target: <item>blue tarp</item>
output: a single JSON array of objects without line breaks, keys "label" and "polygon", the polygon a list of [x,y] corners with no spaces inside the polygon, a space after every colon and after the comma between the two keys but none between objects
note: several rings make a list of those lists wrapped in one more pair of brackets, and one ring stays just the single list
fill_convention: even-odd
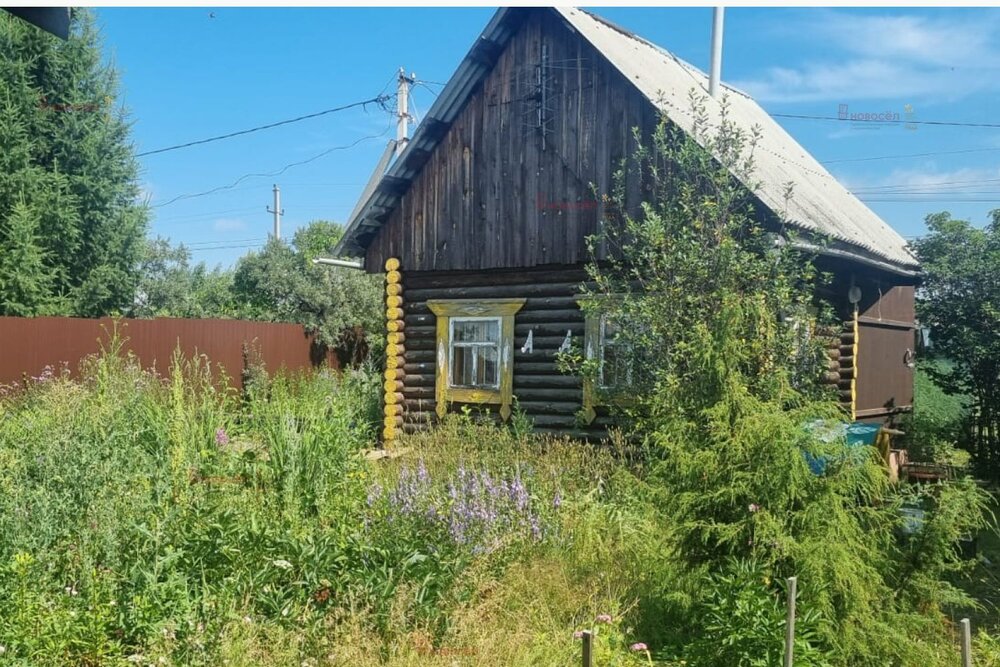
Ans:
[{"label": "blue tarp", "polygon": [[[824,442],[832,442],[842,438],[846,439],[847,446],[851,448],[874,445],[880,425],[860,422],[849,423],[843,422],[832,422],[820,420],[806,424],[805,429]],[[803,452],[805,459],[813,473],[820,476],[825,472],[830,456],[815,456],[807,452]]]}]

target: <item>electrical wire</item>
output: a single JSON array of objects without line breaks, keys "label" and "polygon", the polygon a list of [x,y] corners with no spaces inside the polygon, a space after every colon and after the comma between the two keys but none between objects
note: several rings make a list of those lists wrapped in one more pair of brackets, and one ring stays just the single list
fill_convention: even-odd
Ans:
[{"label": "electrical wire", "polygon": [[954,199],[950,198],[942,199],[926,199],[928,198],[919,199],[884,198],[862,198],[862,201],[873,203],[887,203],[891,202],[898,203],[988,203],[995,203],[1000,202],[1000,199],[976,198],[978,199]]},{"label": "electrical wire", "polygon": [[192,252],[195,252],[213,250],[242,249],[248,249],[261,247],[264,243],[254,243],[256,244],[233,245],[212,247],[194,248],[188,249]]},{"label": "electrical wire", "polygon": [[923,125],[946,126],[968,127],[991,128],[1000,128],[1000,123],[978,123],[947,121],[913,120],[853,120],[831,116],[825,116],[798,114],[794,114],[772,113],[771,116],[777,118],[799,119],[833,121],[844,123],[848,123],[865,122],[883,124],[902,124]]},{"label": "electrical wire", "polygon": [[203,139],[138,153],[136,157],[143,157],[181,149],[213,142],[244,135],[330,114],[358,107],[365,107],[370,104],[377,104],[384,109],[387,101],[394,96],[382,94],[378,96],[362,101],[349,104],[318,112],[247,129]]},{"label": "electrical wire", "polygon": [[944,186],[952,186],[967,187],[989,183],[1000,183],[1000,178],[995,179],[979,179],[952,181],[946,181],[934,183],[926,183],[920,184],[908,183],[888,184],[879,186],[875,186],[856,188],[853,193],[863,192],[867,194],[872,194],[876,192],[889,194],[893,193],[898,189],[915,189],[938,188]]},{"label": "electrical wire", "polygon": [[1000,147],[996,148],[981,148],[945,151],[905,154],[875,156],[826,160],[820,162],[826,164],[853,162],[861,162],[894,159],[899,159],[925,157],[929,157],[941,155],[947,155],[964,154],[980,152],[991,152],[1000,151]]},{"label": "electrical wire", "polygon": [[208,212],[177,216],[165,218],[157,218],[154,222],[159,223],[185,221],[192,222],[202,218],[209,218],[215,216],[236,213],[245,213],[259,210],[259,207],[249,207],[240,209],[231,209],[220,211]]},{"label": "electrical wire", "polygon": [[224,240],[211,241],[193,242],[186,243],[182,242],[178,245],[181,245],[188,249],[213,249],[212,246],[220,244],[254,243],[266,241],[268,239],[258,237],[258,238]]},{"label": "electrical wire", "polygon": [[252,173],[243,175],[230,184],[197,193],[179,195],[165,202],[150,206],[150,208],[160,208],[174,203],[178,201],[210,195],[220,191],[229,190],[249,178],[258,177],[271,177],[280,175],[290,168],[307,164],[334,152],[352,148],[363,142],[381,137],[388,133],[391,125],[379,133],[365,136],[349,144],[333,147],[324,151],[305,160],[288,164],[276,171],[265,173]]},{"label": "electrical wire", "polygon": [[422,87],[432,94],[434,97],[438,97],[439,91],[436,91],[428,86],[425,82],[421,81],[416,81],[415,84]]}]

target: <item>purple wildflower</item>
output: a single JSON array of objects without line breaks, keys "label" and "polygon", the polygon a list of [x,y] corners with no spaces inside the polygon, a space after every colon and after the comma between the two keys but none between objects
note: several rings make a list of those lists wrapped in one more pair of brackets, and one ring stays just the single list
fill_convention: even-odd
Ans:
[{"label": "purple wildflower", "polygon": [[573,633],[574,640],[575,639],[582,639],[584,632],[583,630],[578,630]]},{"label": "purple wildflower", "polygon": [[376,483],[369,488],[366,501],[369,508],[371,508],[382,496],[383,490],[380,484]]},{"label": "purple wildflower", "polygon": [[540,524],[537,516],[532,515],[529,520],[533,540],[537,542],[541,539],[542,533]]},{"label": "purple wildflower", "polygon": [[215,441],[217,445],[225,445],[229,443],[229,437],[224,428],[220,427],[215,430]]},{"label": "purple wildflower", "polygon": [[417,480],[422,488],[427,488],[430,484],[430,477],[424,462],[422,458],[419,460],[417,470]]},{"label": "purple wildflower", "polygon": [[612,616],[608,614],[601,614],[596,617],[595,622],[599,623],[610,624],[612,621]]},{"label": "purple wildflower", "polygon": [[553,509],[560,509],[562,501],[560,492],[556,491],[553,498]]},{"label": "purple wildflower", "polygon": [[748,511],[751,513],[755,513],[759,511],[761,509],[760,505],[759,505],[755,503],[751,503],[748,507]]},{"label": "purple wildflower", "polygon": [[630,648],[631,651],[639,652],[648,650],[647,644],[640,642],[636,642],[631,645]]}]

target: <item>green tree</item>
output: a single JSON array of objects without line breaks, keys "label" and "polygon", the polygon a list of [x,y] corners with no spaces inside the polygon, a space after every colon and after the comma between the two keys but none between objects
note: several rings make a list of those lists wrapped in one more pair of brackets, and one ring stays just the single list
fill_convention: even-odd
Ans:
[{"label": "green tree", "polygon": [[32,316],[45,314],[49,301],[51,279],[44,264],[44,254],[38,243],[35,218],[23,202],[17,202],[5,226],[0,232],[0,313],[17,316]]},{"label": "green tree", "polygon": [[923,283],[918,292],[917,309],[921,323],[930,328],[932,354],[947,362],[924,367],[947,393],[970,396],[977,424],[973,453],[984,472],[1000,479],[1000,332],[1000,209],[992,211],[992,221],[983,229],[976,228],[969,221],[953,219],[947,212],[932,214],[925,219],[930,233],[912,243],[924,271]]},{"label": "green tree", "polygon": [[[686,578],[652,583],[660,600],[683,600],[668,623],[660,613],[642,636],[667,632],[692,666],[773,664],[758,653],[759,646],[781,647],[781,624],[703,623],[706,612],[748,607],[768,608],[782,593],[779,583],[792,574],[800,578],[800,607],[815,632],[809,664],[858,665],[929,664],[947,638],[940,631],[943,605],[970,601],[947,578],[964,564],[955,547],[955,536],[977,530],[983,523],[983,495],[972,483],[957,483],[928,500],[927,521],[913,536],[897,538],[900,498],[873,448],[850,449],[842,436],[845,416],[836,401],[808,390],[797,375],[820,373],[802,362],[794,322],[806,316],[813,304],[817,275],[810,256],[799,253],[783,220],[757,206],[753,159],[755,133],[738,129],[725,112],[710,122],[700,100],[693,99],[693,137],[663,119],[651,137],[635,136],[639,148],[622,167],[609,196],[605,236],[593,240],[589,310],[619,325],[613,353],[629,358],[625,397],[609,392],[604,401],[635,417],[636,437],[651,453],[651,478]],[[752,570],[735,600],[731,581],[705,576]],[[598,359],[583,361],[583,372],[596,379]],[[692,637],[708,633],[700,643],[684,646]],[[821,473],[809,464],[823,461]]]},{"label": "green tree", "polygon": [[209,270],[203,262],[191,266],[191,251],[183,245],[173,246],[164,238],[147,240],[139,267],[139,281],[134,302],[127,312],[131,317],[227,318],[238,314],[232,296],[232,284],[233,272],[219,267]]},{"label": "green tree", "polygon": [[316,220],[297,230],[293,238],[293,244],[308,262],[319,256],[326,256],[330,254],[344,233],[343,227],[334,222],[322,220]]},{"label": "green tree", "polygon": [[249,254],[241,259],[234,270],[233,295],[243,317],[258,319],[301,323],[324,344],[333,347],[350,345],[361,330],[372,347],[379,347],[381,338],[381,284],[378,278],[354,269],[317,265],[311,261],[313,257],[328,252],[342,233],[340,226],[324,221],[316,221],[299,230],[295,235],[291,245],[272,238],[261,252]]},{"label": "green tree", "polygon": [[15,213],[32,218],[46,278],[31,279],[46,286],[49,311],[58,314],[99,316],[127,308],[133,298],[147,222],[146,208],[138,202],[137,168],[125,110],[116,105],[118,83],[114,69],[102,62],[101,41],[90,10],[73,11],[70,39],[62,41],[6,13],[0,13],[0,178],[0,227],[11,227]]}]

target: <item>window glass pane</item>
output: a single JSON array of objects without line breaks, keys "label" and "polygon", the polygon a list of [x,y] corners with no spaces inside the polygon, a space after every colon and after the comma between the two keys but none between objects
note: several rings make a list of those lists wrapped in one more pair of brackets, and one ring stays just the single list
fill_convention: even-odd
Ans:
[{"label": "window glass pane", "polygon": [[476,348],[477,357],[477,371],[476,380],[478,385],[483,386],[498,386],[498,351],[495,346]]},{"label": "window glass pane", "polygon": [[453,351],[451,370],[451,382],[452,386],[472,386],[473,382],[473,376],[475,348],[469,347],[455,347]]},{"label": "window glass pane", "polygon": [[470,346],[458,344],[453,346],[451,369],[451,385],[457,387],[499,387],[499,364],[498,345],[490,344]]},{"label": "window glass pane", "polygon": [[499,322],[495,320],[454,320],[453,325],[453,342],[498,342],[500,331]]},{"label": "window glass pane", "polygon": [[602,330],[601,334],[601,361],[599,381],[601,386],[608,387],[626,387],[629,383],[629,352],[618,338],[619,328],[617,324],[602,316],[601,326]]}]

